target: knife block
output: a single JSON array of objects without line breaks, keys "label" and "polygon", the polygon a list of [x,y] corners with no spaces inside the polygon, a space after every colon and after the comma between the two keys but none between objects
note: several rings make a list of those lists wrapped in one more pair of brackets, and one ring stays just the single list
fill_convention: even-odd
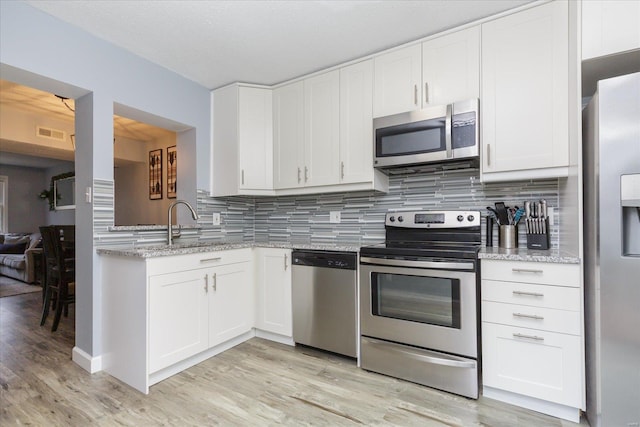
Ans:
[{"label": "knife block", "polygon": [[527,240],[527,249],[545,250],[549,250],[550,245],[549,223],[548,218],[545,218],[545,233],[531,234],[526,234]]}]

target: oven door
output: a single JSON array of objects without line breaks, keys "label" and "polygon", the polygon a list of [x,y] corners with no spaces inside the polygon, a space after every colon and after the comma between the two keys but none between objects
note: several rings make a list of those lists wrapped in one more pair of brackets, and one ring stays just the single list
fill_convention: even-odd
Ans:
[{"label": "oven door", "polygon": [[361,331],[362,335],[459,355],[477,358],[477,284],[475,272],[361,264],[360,289],[360,305]]}]

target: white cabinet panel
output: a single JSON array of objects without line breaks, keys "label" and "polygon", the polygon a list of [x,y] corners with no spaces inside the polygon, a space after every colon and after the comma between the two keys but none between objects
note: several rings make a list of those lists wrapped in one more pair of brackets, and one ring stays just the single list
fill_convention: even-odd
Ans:
[{"label": "white cabinet panel", "polygon": [[231,85],[211,92],[213,113],[212,146],[212,196],[218,196],[237,195],[238,187],[238,94],[237,85]]},{"label": "white cabinet panel", "polygon": [[526,328],[577,335],[581,334],[581,319],[580,312],[529,306],[511,304],[488,301],[483,301],[482,304],[483,321]]},{"label": "white cabinet panel", "polygon": [[581,340],[579,336],[561,334],[500,325],[491,323],[483,323],[483,381],[484,385],[576,408],[582,407],[582,366],[578,361],[581,356]]},{"label": "white cabinet panel", "polygon": [[373,177],[373,127],[372,123],[373,93],[373,61],[369,60],[340,69],[340,183],[353,183],[371,181]]},{"label": "white cabinet panel", "polygon": [[238,88],[239,106],[238,135],[239,141],[239,161],[240,167],[239,188],[244,189],[273,190],[273,146],[272,91],[268,89],[245,87]]},{"label": "white cabinet panel", "polygon": [[640,3],[636,0],[591,0],[582,2],[582,60],[589,59],[640,48]]},{"label": "white cabinet panel", "polygon": [[208,345],[209,314],[206,286],[206,270],[201,269],[149,277],[149,372],[154,372],[207,349]]},{"label": "white cabinet panel", "polygon": [[209,290],[210,305],[209,314],[209,348],[217,345],[251,330],[253,326],[253,288],[251,266],[250,262],[246,262],[216,267],[210,271],[208,280],[210,285]]},{"label": "white cabinet panel", "polygon": [[340,111],[339,106],[340,83],[339,70],[327,73],[304,80],[304,185],[310,186],[325,185],[339,184],[339,149],[340,145],[339,132]]},{"label": "white cabinet panel", "polygon": [[[539,307],[579,312],[582,306],[580,289],[576,287],[570,287],[542,285],[528,283],[508,282],[485,279],[483,273],[482,286],[482,299],[485,301],[491,301],[526,306]],[[576,269],[576,275],[580,274]]]},{"label": "white cabinet panel", "polygon": [[374,57],[374,117],[380,117],[419,109],[421,104],[421,74],[422,64],[420,44],[407,47]]},{"label": "white cabinet panel", "polygon": [[274,152],[274,187],[277,189],[297,187],[303,185],[304,154],[303,150],[304,136],[304,116],[303,112],[304,104],[304,91],[303,82],[301,81],[277,88],[273,92]]},{"label": "white cabinet panel", "polygon": [[430,40],[422,43],[422,89],[423,93],[422,100],[422,107],[425,108],[432,105],[441,105],[473,98],[479,98],[480,87],[480,27],[477,26]]},{"label": "white cabinet panel", "polygon": [[[552,2],[482,24],[482,86],[481,107],[483,158],[481,170],[483,180],[491,180],[490,173],[513,171],[535,171],[531,176],[542,177],[540,170],[548,170],[550,176],[564,176],[568,175],[569,145],[568,31],[568,2]],[[527,178],[526,173],[519,178]]]},{"label": "white cabinet panel", "polygon": [[576,287],[580,287],[580,266],[577,264],[568,264],[520,261],[488,260],[482,260],[482,280],[487,279],[514,282]]},{"label": "white cabinet panel", "polygon": [[275,249],[259,248],[255,250],[256,264],[257,308],[256,327],[261,330],[282,335],[286,337],[292,336],[291,264],[291,249]]}]

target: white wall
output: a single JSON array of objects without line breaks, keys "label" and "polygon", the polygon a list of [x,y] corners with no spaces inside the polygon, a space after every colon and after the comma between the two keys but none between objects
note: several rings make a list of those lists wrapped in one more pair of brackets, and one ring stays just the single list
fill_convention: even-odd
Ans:
[{"label": "white wall", "polygon": [[93,179],[113,180],[113,123],[114,105],[121,109],[125,106],[135,111],[148,113],[144,118],[114,111],[118,114],[180,132],[177,143],[181,156],[179,178],[183,182],[178,196],[196,203],[196,188],[208,189],[210,156],[210,101],[209,90],[168,70],[127,52],[21,2],[3,0],[0,4],[0,74],[4,79],[76,99],[76,198],[82,200],[76,207],[77,249],[78,259],[76,277],[76,348],[73,355],[83,358],[81,362],[86,369],[98,369],[101,352],[101,291],[99,257],[95,253],[92,206],[84,201],[85,188],[93,186]]}]

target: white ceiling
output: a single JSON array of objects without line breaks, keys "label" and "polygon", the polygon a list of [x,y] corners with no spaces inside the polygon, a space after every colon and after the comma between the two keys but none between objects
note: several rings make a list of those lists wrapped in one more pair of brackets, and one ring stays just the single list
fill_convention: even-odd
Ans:
[{"label": "white ceiling", "polygon": [[75,1],[25,0],[31,5],[211,89],[237,81],[270,85],[278,83],[414,40],[524,4],[531,0],[436,0],[414,1],[396,0],[294,1],[257,1],[197,0],[131,1],[111,0]]}]

